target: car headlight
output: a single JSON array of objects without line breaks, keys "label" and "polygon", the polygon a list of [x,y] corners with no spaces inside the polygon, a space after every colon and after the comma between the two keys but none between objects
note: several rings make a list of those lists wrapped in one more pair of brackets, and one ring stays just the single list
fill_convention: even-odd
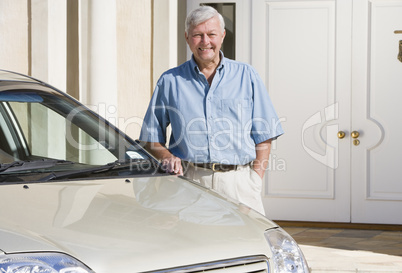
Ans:
[{"label": "car headlight", "polygon": [[15,254],[0,255],[0,272],[3,273],[93,273],[93,271],[77,260],[67,255],[59,253],[21,253]]},{"label": "car headlight", "polygon": [[308,273],[309,269],[307,263],[303,254],[301,250],[297,244],[291,236],[286,233],[283,229],[277,228],[265,232],[265,237],[272,251],[272,259],[274,268],[273,272],[278,273],[292,272],[297,273]]}]

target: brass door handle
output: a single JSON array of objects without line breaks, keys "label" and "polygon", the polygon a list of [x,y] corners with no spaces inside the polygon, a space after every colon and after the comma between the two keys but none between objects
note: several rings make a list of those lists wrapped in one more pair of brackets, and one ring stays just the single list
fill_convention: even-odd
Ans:
[{"label": "brass door handle", "polygon": [[358,138],[360,134],[359,133],[358,131],[353,131],[351,134],[352,138],[356,139],[357,138]]},{"label": "brass door handle", "polygon": [[337,135],[339,139],[343,139],[345,136],[346,135],[344,131],[339,131],[337,134]]}]

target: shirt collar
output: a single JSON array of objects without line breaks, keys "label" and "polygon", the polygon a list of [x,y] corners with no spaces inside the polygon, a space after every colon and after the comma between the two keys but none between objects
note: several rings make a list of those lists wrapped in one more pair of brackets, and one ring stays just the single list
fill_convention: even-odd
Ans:
[{"label": "shirt collar", "polygon": [[[191,67],[195,70],[198,74],[200,72],[199,68],[196,62],[195,61],[193,53],[190,60]],[[221,58],[220,63],[217,69],[217,70],[221,70],[224,67],[226,60],[222,51],[220,51],[220,56]]]}]

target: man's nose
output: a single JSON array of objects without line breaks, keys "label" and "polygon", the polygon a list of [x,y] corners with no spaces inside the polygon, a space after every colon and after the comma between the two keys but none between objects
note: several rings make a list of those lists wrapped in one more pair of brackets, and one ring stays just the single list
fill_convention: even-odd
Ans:
[{"label": "man's nose", "polygon": [[207,34],[203,34],[202,37],[202,41],[205,45],[206,44],[210,42],[210,39],[208,35]]}]

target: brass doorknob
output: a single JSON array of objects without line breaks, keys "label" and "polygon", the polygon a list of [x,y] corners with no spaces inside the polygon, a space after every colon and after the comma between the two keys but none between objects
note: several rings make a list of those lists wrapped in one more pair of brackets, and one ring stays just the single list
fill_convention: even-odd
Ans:
[{"label": "brass doorknob", "polygon": [[339,139],[343,139],[345,136],[345,132],[343,131],[339,131],[337,135]]},{"label": "brass doorknob", "polygon": [[357,131],[353,131],[351,134],[352,138],[358,138],[359,136],[359,132]]}]

